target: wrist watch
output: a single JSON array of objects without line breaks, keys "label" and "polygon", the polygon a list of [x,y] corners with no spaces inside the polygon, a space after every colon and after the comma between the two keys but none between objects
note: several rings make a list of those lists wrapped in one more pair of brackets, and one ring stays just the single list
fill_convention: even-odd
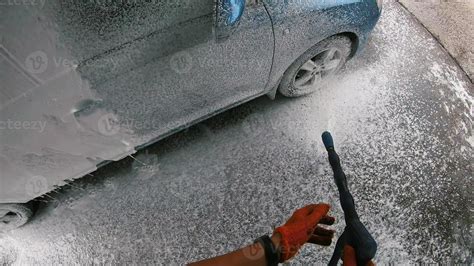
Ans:
[{"label": "wrist watch", "polygon": [[253,242],[256,243],[260,243],[264,249],[266,261],[268,266],[277,266],[280,261],[280,253],[281,255],[280,249],[277,249],[274,244],[270,237],[267,235],[265,235],[258,238]]}]

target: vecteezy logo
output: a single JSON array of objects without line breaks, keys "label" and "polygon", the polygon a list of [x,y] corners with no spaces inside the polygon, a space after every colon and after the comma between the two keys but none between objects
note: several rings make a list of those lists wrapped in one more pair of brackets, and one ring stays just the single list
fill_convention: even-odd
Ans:
[{"label": "vecteezy logo", "polygon": [[248,248],[244,249],[243,253],[245,257],[251,260],[257,260],[263,257],[264,255],[264,251],[262,247],[261,247],[257,244],[253,244]]},{"label": "vecteezy logo", "polygon": [[171,67],[176,73],[181,74],[187,73],[191,70],[193,62],[191,55],[187,52],[186,51],[182,51],[177,53],[173,54],[170,60],[170,65]]},{"label": "vecteezy logo", "polygon": [[113,114],[108,113],[110,114],[103,115],[98,121],[98,129],[100,133],[106,136],[111,136],[116,134],[119,132],[120,128],[119,122],[117,117]]},{"label": "vecteezy logo", "polygon": [[25,188],[26,194],[31,197],[35,197],[40,195],[48,191],[48,184],[46,178],[41,176],[33,176],[26,181]]},{"label": "vecteezy logo", "polygon": [[25,60],[25,67],[27,71],[33,74],[38,74],[42,73],[47,69],[48,65],[48,58],[45,52],[38,50],[28,55]]}]

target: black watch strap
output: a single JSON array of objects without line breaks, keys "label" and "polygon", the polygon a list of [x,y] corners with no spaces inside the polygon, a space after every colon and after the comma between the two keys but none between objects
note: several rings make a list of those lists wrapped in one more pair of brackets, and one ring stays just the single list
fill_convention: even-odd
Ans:
[{"label": "black watch strap", "polygon": [[253,242],[256,243],[260,243],[264,249],[266,261],[268,266],[273,266],[278,265],[278,264],[280,260],[280,250],[276,248],[271,239],[268,235],[265,235],[258,238]]}]

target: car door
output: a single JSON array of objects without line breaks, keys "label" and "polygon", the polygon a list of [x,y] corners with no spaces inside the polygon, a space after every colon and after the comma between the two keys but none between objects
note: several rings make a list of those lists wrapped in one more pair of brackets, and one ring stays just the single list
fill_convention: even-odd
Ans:
[{"label": "car door", "polygon": [[[164,15],[158,21],[153,32],[142,38],[136,39],[112,51],[85,61],[79,68],[84,78],[88,79],[103,101],[101,105],[117,114],[119,124],[139,138],[133,144],[141,145],[167,133],[236,103],[252,97],[263,92],[271,69],[273,50],[273,38],[271,21],[261,1],[227,0],[178,1],[179,4],[164,0],[159,12]],[[229,10],[230,3],[244,3],[242,16]],[[109,62],[113,63],[115,68],[103,68]],[[232,26],[226,21],[234,15]]]}]

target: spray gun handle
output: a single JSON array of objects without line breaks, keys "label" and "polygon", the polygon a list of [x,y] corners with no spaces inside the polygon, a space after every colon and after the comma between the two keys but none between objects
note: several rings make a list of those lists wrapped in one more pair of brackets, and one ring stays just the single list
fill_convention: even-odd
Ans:
[{"label": "spray gun handle", "polygon": [[345,236],[343,241],[355,248],[358,261],[362,264],[368,262],[375,256],[377,245],[374,239],[359,219],[357,212],[356,212],[354,200],[347,186],[347,180],[341,166],[339,157],[334,148],[334,142],[330,133],[326,131],[322,135],[322,139],[328,153],[329,162],[334,173],[334,179],[339,191],[341,207],[343,208],[346,223]]}]

